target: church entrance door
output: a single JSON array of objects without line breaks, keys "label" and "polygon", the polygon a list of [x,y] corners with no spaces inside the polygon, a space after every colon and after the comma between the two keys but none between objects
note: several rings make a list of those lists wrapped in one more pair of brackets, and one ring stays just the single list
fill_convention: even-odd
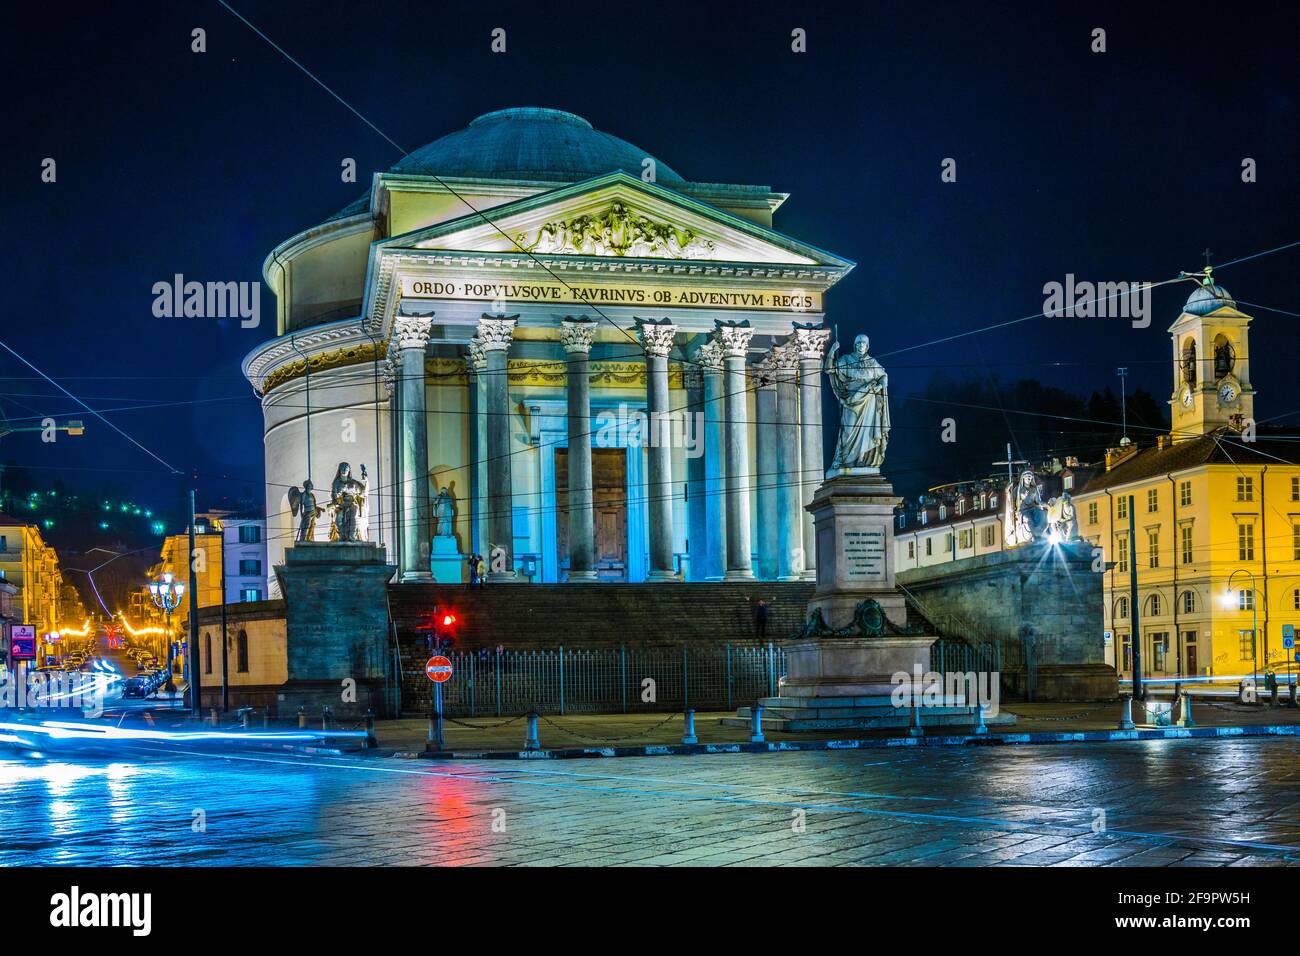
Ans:
[{"label": "church entrance door", "polygon": [[[627,449],[622,448],[592,448],[595,553],[596,567],[601,581],[626,581],[628,577]],[[555,448],[555,464],[557,549],[560,567],[567,573],[569,563],[568,476],[568,448]]]}]

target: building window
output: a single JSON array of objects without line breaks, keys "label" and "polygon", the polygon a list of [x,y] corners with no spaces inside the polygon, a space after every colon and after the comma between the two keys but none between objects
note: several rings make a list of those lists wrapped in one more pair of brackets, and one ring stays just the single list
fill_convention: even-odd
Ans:
[{"label": "building window", "polygon": [[1182,609],[1184,614],[1191,614],[1195,613],[1195,596],[1193,591],[1187,591],[1183,593]]},{"label": "building window", "polygon": [[990,497],[990,501],[989,508],[996,508],[998,503],[998,497],[995,493]]},{"label": "building window", "polygon": [[1152,670],[1164,672],[1166,669],[1165,663],[1169,647],[1168,632],[1157,632],[1151,634],[1151,642],[1153,653]]},{"label": "building window", "polygon": [[1246,629],[1240,632],[1239,641],[1239,657],[1243,660],[1252,660],[1255,656],[1255,648],[1254,631]]},{"label": "building window", "polygon": [[1181,559],[1183,564],[1189,564],[1193,562],[1192,525],[1185,525],[1180,528],[1181,544]]},{"label": "building window", "polygon": [[1068,491],[1074,489],[1074,477],[1071,473],[1063,476],[1063,490]]},{"label": "building window", "polygon": [[251,524],[239,525],[238,532],[238,541],[242,544],[253,544],[260,543],[261,539],[261,529],[259,525]]},{"label": "building window", "polygon": [[1128,512],[1127,504],[1128,500],[1127,497],[1121,497],[1117,499],[1117,517],[1121,519],[1127,518]]},{"label": "building window", "polygon": [[1291,477],[1291,501],[1300,501],[1300,477]]},{"label": "building window", "polygon": [[908,559],[915,559],[915,541],[910,539],[907,543],[907,553]]},{"label": "building window", "polygon": [[1147,614],[1152,617],[1157,617],[1162,615],[1162,603],[1159,593],[1154,593],[1149,596],[1147,604]]},{"label": "building window", "polygon": [[245,631],[241,630],[238,634],[237,639],[237,671],[241,673],[248,673],[249,669],[248,637]]},{"label": "building window", "polygon": [[1179,486],[1180,492],[1180,506],[1185,507],[1190,506],[1192,502],[1192,498],[1191,483],[1189,479],[1181,482]]},{"label": "building window", "polygon": [[1116,617],[1119,619],[1126,619],[1129,615],[1129,605],[1127,597],[1121,596],[1116,603]]},{"label": "building window", "polygon": [[945,504],[939,504],[938,515],[940,520],[946,520],[947,514],[947,508]]},{"label": "building window", "polygon": [[260,589],[254,588],[246,588],[241,590],[240,595],[240,600],[244,602],[251,602],[260,601],[262,597]]},{"label": "building window", "polygon": [[1117,548],[1118,565],[1117,570],[1121,573],[1126,573],[1128,570],[1128,540],[1126,536],[1119,536]]},{"label": "building window", "polygon": [[963,550],[971,548],[973,545],[973,531],[969,529],[960,530],[960,546]]},{"label": "building window", "polygon": [[1122,665],[1121,670],[1126,671],[1131,671],[1131,647],[1129,635],[1125,634],[1120,636],[1122,651]]},{"label": "building window", "polygon": [[1300,611],[1300,588],[1293,589],[1293,610]]},{"label": "building window", "polygon": [[904,528],[906,523],[906,518],[905,514],[901,513],[897,517],[897,525],[900,530]]},{"label": "building window", "polygon": [[1149,554],[1148,555],[1150,568],[1159,568],[1159,530],[1148,531]]},{"label": "building window", "polygon": [[957,502],[957,514],[962,516],[965,512],[965,498],[959,498]]},{"label": "building window", "polygon": [[945,534],[945,551],[948,553],[953,553],[954,549],[954,537],[951,533]]},{"label": "building window", "polygon": [[1293,560],[1300,561],[1300,524],[1293,524]]},{"label": "building window", "polygon": [[1249,611],[1255,608],[1254,591],[1245,589],[1239,589],[1238,594],[1238,607],[1240,611]]},{"label": "building window", "polygon": [[204,674],[212,674],[212,643],[210,634],[204,633],[204,640],[203,652],[204,662]]},{"label": "building window", "polygon": [[1158,511],[1158,489],[1149,489],[1147,495],[1147,509],[1149,513],[1156,512]]},{"label": "building window", "polygon": [[932,556],[932,539],[928,537],[925,541],[925,552],[927,556]]},{"label": "building window", "polygon": [[1090,502],[1088,508],[1089,524],[1097,524],[1098,520],[1098,506],[1097,502]]},{"label": "building window", "polygon": [[1253,501],[1253,477],[1245,476],[1238,476],[1236,481],[1237,485],[1237,501]]},{"label": "building window", "polygon": [[261,576],[261,562],[257,559],[241,559],[239,565],[239,574],[243,576]]},{"label": "building window", "polygon": [[991,524],[986,526],[982,530],[982,544],[986,547],[991,547],[995,544],[996,526]]},{"label": "building window", "polygon": [[1253,524],[1247,523],[1240,523],[1238,528],[1239,560],[1245,561],[1254,560],[1254,545]]}]

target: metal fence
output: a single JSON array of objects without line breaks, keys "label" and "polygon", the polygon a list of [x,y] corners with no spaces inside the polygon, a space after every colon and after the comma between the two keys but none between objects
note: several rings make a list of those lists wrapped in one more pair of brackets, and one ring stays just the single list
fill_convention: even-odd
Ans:
[{"label": "metal fence", "polygon": [[1000,674],[1002,670],[1001,644],[990,643],[969,644],[963,641],[940,638],[931,645],[930,654],[931,670],[941,675],[952,673],[993,673]]},{"label": "metal fence", "polygon": [[[727,710],[752,703],[758,698],[778,695],[785,664],[785,653],[777,644],[684,645],[647,648],[615,647],[513,651],[483,655],[471,651],[443,653],[452,663],[454,676],[442,686],[443,712],[449,716],[517,715],[533,711],[552,714],[645,711],[672,712],[687,708]],[[424,711],[430,706],[432,687],[421,673],[408,675],[405,709]],[[416,689],[414,701],[408,691]]]}]

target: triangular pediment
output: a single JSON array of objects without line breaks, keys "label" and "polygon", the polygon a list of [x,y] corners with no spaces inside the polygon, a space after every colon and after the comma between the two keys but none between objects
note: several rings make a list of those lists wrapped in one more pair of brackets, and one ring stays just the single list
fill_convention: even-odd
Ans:
[{"label": "triangular pediment", "polygon": [[657,184],[643,182],[625,173],[615,172],[467,215],[382,241],[380,247],[544,257],[700,261],[850,269],[853,263]]}]

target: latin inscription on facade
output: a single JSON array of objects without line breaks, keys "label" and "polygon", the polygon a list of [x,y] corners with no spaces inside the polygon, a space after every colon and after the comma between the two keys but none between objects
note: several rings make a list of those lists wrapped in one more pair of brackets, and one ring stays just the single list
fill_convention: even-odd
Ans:
[{"label": "latin inscription on facade", "polygon": [[723,309],[775,310],[798,312],[821,311],[821,293],[794,289],[786,291],[760,290],[728,290],[709,287],[589,284],[548,281],[528,282],[454,279],[429,279],[402,277],[402,298],[429,298],[465,300],[610,305],[653,305]]}]

